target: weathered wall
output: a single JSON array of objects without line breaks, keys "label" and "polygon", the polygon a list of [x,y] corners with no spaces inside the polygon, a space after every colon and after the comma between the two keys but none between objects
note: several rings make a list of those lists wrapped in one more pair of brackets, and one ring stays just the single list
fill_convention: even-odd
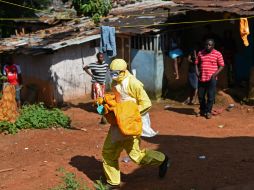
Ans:
[{"label": "weathered wall", "polygon": [[64,101],[75,99],[75,98],[84,96],[85,94],[89,94],[91,89],[91,82],[90,84],[91,77],[84,72],[83,69],[82,57],[83,55],[84,66],[90,63],[96,61],[96,52],[97,52],[96,48],[91,48],[87,42],[86,44],[82,45],[65,48],[53,54],[52,59],[52,65],[50,71],[51,78],[54,83],[54,97],[59,101],[63,100]]},{"label": "weathered wall", "polygon": [[[36,100],[45,102],[47,105],[52,104],[54,99],[53,94],[53,88],[51,79],[49,69],[52,63],[52,55],[40,55],[36,56],[26,55],[21,55],[16,57],[15,58],[15,63],[19,64],[21,68],[24,88],[22,90],[22,95],[24,100],[27,101],[32,101]],[[30,85],[35,85],[37,88],[37,90],[34,90],[30,88],[29,89]],[[36,96],[32,95],[33,94],[35,94],[36,92]],[[34,97],[29,97],[32,96]]]},{"label": "weathered wall", "polygon": [[[38,88],[38,100],[43,101],[48,104],[54,104],[63,102],[82,97],[90,93],[91,87],[90,76],[86,74],[83,70],[82,55],[84,62],[84,66],[96,60],[96,55],[98,48],[91,46],[89,42],[85,44],[69,47],[61,49],[57,51],[52,54],[32,56],[28,55],[21,55],[16,58],[16,63],[20,64],[24,81],[25,86],[28,86],[30,84],[35,84]],[[28,96],[27,91],[29,90],[25,88],[24,89],[23,95]]]}]

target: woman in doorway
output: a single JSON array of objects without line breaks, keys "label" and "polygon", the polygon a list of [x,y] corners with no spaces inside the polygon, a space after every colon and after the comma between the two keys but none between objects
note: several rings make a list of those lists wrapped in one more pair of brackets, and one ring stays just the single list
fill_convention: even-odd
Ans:
[{"label": "woman in doorway", "polygon": [[169,43],[170,47],[169,56],[173,61],[174,71],[175,79],[178,80],[179,78],[179,67],[182,61],[181,57],[183,54],[182,50],[180,48],[180,38],[178,37],[176,32],[174,32],[173,31],[172,36],[170,39],[170,45]]},{"label": "woman in doorway", "polygon": [[198,86],[198,79],[197,72],[199,71],[196,71],[197,67],[195,65],[195,60],[196,60],[200,45],[196,43],[188,55],[188,58],[187,58],[189,65],[188,74],[189,92],[189,96],[184,102],[184,104],[188,104],[190,105],[197,104],[198,102],[197,98]]}]

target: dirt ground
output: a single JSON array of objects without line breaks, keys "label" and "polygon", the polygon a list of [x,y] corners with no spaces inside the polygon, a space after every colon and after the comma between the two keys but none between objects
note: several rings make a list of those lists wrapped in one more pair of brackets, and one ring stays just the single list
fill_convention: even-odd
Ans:
[{"label": "dirt ground", "polygon": [[[188,106],[172,101],[167,100],[158,102],[154,102],[150,114],[153,128],[160,132],[155,138],[144,138],[141,144],[141,148],[149,148],[159,150],[169,155],[172,164],[164,180],[158,179],[158,167],[140,167],[131,162],[126,163],[121,160],[126,157],[126,152],[122,153],[119,160],[122,173],[122,190],[129,190],[214,190],[254,190],[254,173],[254,107],[237,104],[230,112],[225,110],[226,106],[215,105],[216,109],[223,108],[223,112],[209,120],[193,115],[199,106]],[[109,126],[99,124],[100,116],[94,112],[90,103],[74,103],[63,109],[72,119],[72,129],[24,130],[15,135],[0,135],[0,171],[4,169],[11,169],[0,173],[0,189],[17,190],[46,190],[55,186],[60,182],[59,174],[56,170],[60,167],[64,167],[68,171],[75,173],[78,177],[82,178],[92,187],[93,181],[99,179],[103,174],[101,160],[102,160],[101,151]],[[205,159],[200,159],[199,156],[205,156]]]}]

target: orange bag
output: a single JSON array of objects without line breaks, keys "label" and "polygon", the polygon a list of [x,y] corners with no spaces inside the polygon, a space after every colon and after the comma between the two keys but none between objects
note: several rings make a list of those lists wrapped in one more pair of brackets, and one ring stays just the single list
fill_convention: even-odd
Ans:
[{"label": "orange bag", "polygon": [[118,126],[120,130],[123,135],[138,136],[140,136],[142,132],[142,120],[138,107],[138,105],[132,101],[123,101],[125,102],[117,103],[117,104],[114,110],[115,115]]},{"label": "orange bag", "polygon": [[132,101],[126,101],[118,103],[116,102],[115,97],[114,95],[110,94],[105,94],[105,96],[102,101],[102,99],[97,99],[97,103],[100,104],[104,104],[104,115],[107,120],[110,124],[114,126],[118,126],[120,130],[123,135],[137,136],[141,135],[142,131],[142,120],[138,107],[138,105]]}]

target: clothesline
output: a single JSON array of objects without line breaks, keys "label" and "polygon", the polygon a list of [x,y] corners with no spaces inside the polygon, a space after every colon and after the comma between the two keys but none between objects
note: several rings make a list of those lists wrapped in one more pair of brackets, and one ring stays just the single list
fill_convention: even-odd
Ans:
[{"label": "clothesline", "polygon": [[[190,21],[176,22],[172,22],[157,24],[152,24],[142,25],[144,24],[138,25],[119,26],[114,26],[117,28],[127,28],[140,27],[159,26],[177,25],[184,24],[191,24],[204,23],[219,22],[232,21],[236,20],[240,20],[241,19],[240,17],[238,18],[219,19],[212,20],[208,20]],[[48,14],[48,11],[42,10],[37,9],[21,5],[9,2],[2,0],[0,0],[0,2],[28,9],[41,12],[47,12]],[[39,20],[39,18],[0,18],[1,21],[5,20],[9,21],[14,20]],[[167,14],[165,13],[150,13],[152,14],[134,15],[125,15],[120,17],[124,17],[141,16],[153,16],[163,14]],[[63,19],[60,20],[69,20],[78,19],[76,18],[65,18]],[[169,14],[172,13],[185,12],[187,11],[177,11],[173,12],[169,12]],[[249,19],[254,17],[254,16],[247,16],[249,17],[244,17],[248,19]]]},{"label": "clothesline", "polygon": [[[190,24],[205,23],[220,22],[231,21],[240,20],[242,17],[238,17],[240,18],[235,18],[223,19],[207,20],[191,21],[176,22],[172,22],[157,24],[153,24],[141,25],[137,25],[121,26],[115,26],[116,28],[120,27],[118,28],[124,28],[141,27],[158,26],[176,25],[185,24]],[[254,18],[254,16],[250,16],[248,17],[244,17],[245,18],[249,19]]]},{"label": "clothesline", "polygon": [[[177,25],[186,24],[193,24],[204,23],[221,22],[232,21],[239,20],[242,18],[240,17],[236,18],[222,19],[209,20],[205,20],[191,21],[173,22],[164,23],[158,24],[143,24],[137,25],[119,26],[113,26],[111,27],[120,28],[125,28],[142,27],[159,26]],[[40,19],[32,18],[0,18],[0,20],[38,20]],[[250,16],[246,17],[243,17],[249,19],[254,18],[254,16]],[[68,18],[67,20],[69,20]]]},{"label": "clothesline", "polygon": [[25,6],[18,4],[13,3],[2,0],[0,0],[0,2],[8,4],[19,7],[32,10],[39,12],[47,12],[48,14],[48,11],[42,10],[37,9]]}]

